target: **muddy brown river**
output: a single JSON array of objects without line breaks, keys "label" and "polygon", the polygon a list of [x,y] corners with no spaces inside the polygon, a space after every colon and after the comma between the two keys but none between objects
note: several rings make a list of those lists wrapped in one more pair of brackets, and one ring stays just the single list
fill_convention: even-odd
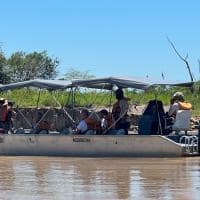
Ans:
[{"label": "muddy brown river", "polygon": [[49,200],[76,199],[90,200],[101,199],[133,199],[146,200],[150,199],[157,200],[174,200],[178,199],[183,200],[200,200],[200,157],[180,158],[78,158],[56,157],[0,157],[0,199],[16,199],[24,200],[35,199]]}]

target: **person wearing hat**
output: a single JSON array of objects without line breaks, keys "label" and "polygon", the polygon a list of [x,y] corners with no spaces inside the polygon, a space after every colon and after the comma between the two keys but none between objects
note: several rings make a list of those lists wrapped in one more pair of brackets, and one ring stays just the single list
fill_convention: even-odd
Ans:
[{"label": "person wearing hat", "polygon": [[170,104],[171,103],[168,114],[170,117],[174,117],[174,119],[176,115],[178,111],[179,110],[189,110],[193,107],[192,106],[190,103],[186,102],[185,101],[184,96],[182,92],[178,92],[174,93],[174,94],[171,99],[171,100]]}]

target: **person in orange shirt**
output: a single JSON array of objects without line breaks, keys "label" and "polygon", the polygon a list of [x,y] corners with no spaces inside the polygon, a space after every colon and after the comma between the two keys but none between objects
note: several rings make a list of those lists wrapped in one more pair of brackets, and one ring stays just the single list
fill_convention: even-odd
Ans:
[{"label": "person in orange shirt", "polygon": [[178,111],[179,110],[191,110],[192,106],[191,104],[185,101],[184,96],[182,92],[178,92],[174,93],[174,94],[171,99],[171,100],[170,104],[171,103],[168,114],[169,116],[175,118]]}]

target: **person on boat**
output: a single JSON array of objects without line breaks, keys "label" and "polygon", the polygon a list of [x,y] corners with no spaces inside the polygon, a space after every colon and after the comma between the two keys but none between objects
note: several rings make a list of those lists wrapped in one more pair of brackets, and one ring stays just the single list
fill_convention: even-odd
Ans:
[{"label": "person on boat", "polygon": [[16,113],[14,112],[13,107],[15,103],[14,101],[8,101],[8,108],[7,115],[5,123],[5,128],[6,132],[10,133],[8,132],[14,133],[14,129],[13,131],[14,127],[13,122],[13,118]]},{"label": "person on boat", "polygon": [[80,115],[81,119],[79,123],[76,128],[75,133],[80,134],[95,134],[95,133],[97,129],[97,122],[89,116],[89,111],[87,109],[83,109],[80,111]]},{"label": "person on boat", "polygon": [[113,106],[112,113],[113,118],[115,122],[115,129],[118,130],[123,130],[124,132],[124,134],[128,134],[128,129],[130,124],[127,119],[128,115],[127,114],[129,107],[128,101],[130,100],[129,98],[125,97],[122,89],[117,89],[115,92],[116,97],[117,101]]},{"label": "person on boat", "polygon": [[0,133],[6,133],[5,126],[6,121],[8,112],[8,101],[6,99],[2,98],[0,98]]},{"label": "person on boat", "polygon": [[171,100],[171,104],[169,109],[168,116],[170,117],[167,123],[166,124],[169,129],[174,130],[177,135],[182,129],[186,133],[189,128],[190,124],[191,112],[192,105],[189,103],[185,101],[184,97],[182,92],[177,92],[172,96]]},{"label": "person on boat", "polygon": [[192,106],[191,104],[185,101],[184,96],[182,92],[176,92],[172,97],[170,103],[171,103],[168,114],[169,116],[175,118],[178,111],[179,110],[191,110]]},{"label": "person on boat", "polygon": [[106,109],[102,109],[100,112],[101,124],[101,130],[102,134],[106,134],[110,132],[110,130],[111,130],[113,129],[112,125],[113,123],[112,116]]}]

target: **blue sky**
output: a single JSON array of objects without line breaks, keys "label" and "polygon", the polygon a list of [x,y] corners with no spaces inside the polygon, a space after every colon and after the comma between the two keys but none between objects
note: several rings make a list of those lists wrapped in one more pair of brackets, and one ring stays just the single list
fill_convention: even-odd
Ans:
[{"label": "blue sky", "polygon": [[90,72],[98,77],[109,76],[130,76],[143,77],[147,75],[152,78],[161,78],[161,72],[165,74],[166,79],[190,81],[190,79],[185,65],[177,56],[166,39],[167,34],[174,43],[182,56],[189,54],[188,62],[190,63],[192,71],[198,80],[200,76],[197,59],[200,59],[200,1],[166,0],[168,1],[154,0],[149,1],[139,0],[122,0],[81,0],[77,1],[57,0],[20,0],[16,1],[10,0],[1,1],[0,9],[0,40],[3,50],[7,56],[16,51],[23,51],[27,52],[47,50],[50,56],[58,57],[60,61],[59,72],[60,77],[70,68],[74,68],[83,71],[89,70]]}]

